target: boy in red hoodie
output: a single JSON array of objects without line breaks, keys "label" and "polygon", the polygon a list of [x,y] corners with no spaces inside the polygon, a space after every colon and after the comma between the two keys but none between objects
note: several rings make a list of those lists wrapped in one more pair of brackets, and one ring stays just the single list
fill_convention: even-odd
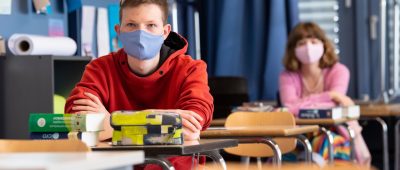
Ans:
[{"label": "boy in red hoodie", "polygon": [[[185,54],[187,50],[187,41],[177,33],[171,32],[171,25],[167,23],[168,9],[167,0],[121,0],[120,25],[116,25],[115,29],[123,45],[123,49],[94,60],[87,65],[81,80],[72,91],[67,101],[65,108],[65,113],[103,113],[107,115],[104,126],[106,130],[100,133],[100,140],[110,139],[112,135],[112,129],[109,123],[110,113],[117,110],[134,110],[155,109],[172,110],[180,114],[183,120],[183,134],[185,140],[194,140],[199,138],[200,131],[208,127],[212,118],[213,108],[213,99],[209,91],[207,80],[206,64],[200,60],[194,60],[189,56]],[[191,157],[174,157],[169,159],[176,169],[189,169],[191,164]]]}]

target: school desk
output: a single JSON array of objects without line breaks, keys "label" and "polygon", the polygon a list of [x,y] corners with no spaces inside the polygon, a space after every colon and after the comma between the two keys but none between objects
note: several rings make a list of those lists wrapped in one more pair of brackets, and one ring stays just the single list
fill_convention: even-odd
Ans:
[{"label": "school desk", "polygon": [[234,147],[238,145],[238,141],[230,139],[228,140],[224,139],[216,140],[203,140],[198,141],[185,141],[183,145],[160,145],[128,146],[113,146],[109,143],[101,143],[97,146],[92,148],[93,151],[130,151],[143,150],[145,154],[145,164],[156,164],[160,165],[164,169],[173,170],[174,168],[169,161],[163,158],[169,156],[193,156],[199,154],[208,156],[216,162],[219,162],[221,167],[219,168],[226,170],[226,165],[224,160],[222,156],[220,155],[218,150],[230,147]]},{"label": "school desk", "polygon": [[[385,104],[365,103],[367,104],[362,104],[360,105],[361,113],[362,120],[371,121],[376,121],[381,125],[382,131],[383,162],[384,160],[383,168],[385,170],[389,170],[389,153],[388,128],[387,123],[381,117],[400,116],[400,104]],[[399,129],[400,123],[400,119],[396,122],[395,127],[395,169],[399,169],[400,167],[399,158],[400,160],[400,139],[399,135],[400,131]]]},{"label": "school desk", "polygon": [[[357,120],[355,119],[348,119],[342,118],[344,119],[296,119],[296,124],[299,125],[316,125],[327,126],[344,124],[345,125],[345,122],[353,120]],[[324,127],[320,127],[320,131],[326,135],[328,140],[328,144],[329,150],[328,149],[329,158],[329,162],[332,163],[334,162],[333,140],[333,135],[332,137],[331,131]],[[355,159],[354,148],[354,134],[353,130],[349,129],[348,126],[345,126],[349,134],[351,139],[350,138],[351,148],[351,158],[354,162]],[[223,119],[216,119],[211,122],[211,126],[214,127],[219,127],[224,126],[226,119],[222,118]]]},{"label": "school desk", "polygon": [[[229,170],[378,170],[377,168],[373,167],[364,166],[355,164],[351,164],[347,162],[337,162],[336,161],[334,165],[326,165],[322,167],[318,166],[317,164],[297,163],[285,163],[280,167],[276,167],[269,165],[261,164],[263,165],[252,163],[248,165],[235,162],[227,162],[227,166]],[[205,168],[203,169],[210,170],[219,170],[219,168],[214,166],[211,164],[206,164]]]},{"label": "school desk", "polygon": [[356,120],[358,119],[339,118],[341,119],[301,119],[297,118],[296,120],[296,124],[299,125],[317,125],[321,126],[320,131],[326,135],[328,140],[328,147],[329,163],[333,164],[334,160],[334,151],[333,144],[334,144],[332,132],[326,128],[326,126],[343,125],[346,129],[349,134],[350,138],[350,146],[351,148],[350,157],[352,161],[355,161],[355,156],[354,149],[355,151],[354,140],[354,131],[347,126],[346,122]]},{"label": "school desk", "polygon": [[272,137],[294,137],[298,139],[304,146],[306,155],[306,161],[311,163],[312,157],[312,150],[311,145],[307,138],[302,135],[306,133],[318,131],[319,126],[262,126],[258,127],[254,126],[252,127],[239,127],[217,128],[210,128],[207,130],[201,132],[201,138],[218,139],[238,139],[240,143],[262,143],[266,144],[271,147],[274,153],[274,164],[279,165],[281,164],[281,153],[278,145],[273,141]]},{"label": "school desk", "polygon": [[133,152],[78,152],[80,153],[74,152],[34,152],[4,153],[0,153],[0,169],[26,169],[49,170],[61,170],[84,169],[115,169],[119,168],[132,169],[133,165],[140,164],[144,162],[144,155],[143,151],[137,151]]}]

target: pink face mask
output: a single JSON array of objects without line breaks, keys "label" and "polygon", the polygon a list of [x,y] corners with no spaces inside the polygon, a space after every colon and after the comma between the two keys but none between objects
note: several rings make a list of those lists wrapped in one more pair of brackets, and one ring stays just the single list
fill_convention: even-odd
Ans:
[{"label": "pink face mask", "polygon": [[303,64],[311,64],[319,61],[322,56],[324,52],[324,48],[322,43],[313,44],[309,42],[307,44],[300,46],[295,49],[295,54],[298,60]]}]

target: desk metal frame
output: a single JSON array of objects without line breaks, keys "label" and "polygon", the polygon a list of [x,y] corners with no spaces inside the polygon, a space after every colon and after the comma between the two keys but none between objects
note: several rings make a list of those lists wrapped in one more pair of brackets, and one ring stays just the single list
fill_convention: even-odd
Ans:
[{"label": "desk metal frame", "polygon": [[[234,136],[230,137],[212,137],[212,139],[237,139],[239,140],[239,144],[250,143],[260,143],[268,145],[273,151],[274,154],[273,159],[273,164],[277,166],[281,166],[282,158],[282,153],[278,145],[273,139],[272,137],[249,136],[244,136],[246,137],[240,136]],[[305,136],[300,134],[301,135],[285,136],[275,136],[273,137],[286,138],[295,138],[300,141],[303,145],[305,150],[305,160],[306,162],[311,164],[312,162],[312,147],[310,142]]]},{"label": "desk metal frame", "polygon": [[[328,162],[331,164],[335,163],[334,162],[334,148],[333,146],[334,142],[334,138],[331,131],[324,127],[322,127],[321,126],[320,131],[327,136],[328,144]],[[351,147],[350,155],[350,159],[354,162],[356,161],[355,152],[354,153],[355,149],[354,139],[355,137],[354,130],[350,129],[347,124],[342,124],[344,125],[346,129],[349,134],[350,139],[350,149]]]},{"label": "desk metal frame", "polygon": [[343,124],[345,127],[349,135],[350,139],[350,145],[351,149],[350,153],[350,157],[353,162],[356,162],[355,146],[354,139],[355,141],[355,134],[354,130],[350,128],[347,124]]},{"label": "desk metal frame", "polygon": [[[228,139],[224,141],[212,140],[201,140],[200,144],[190,145],[158,145],[136,146],[112,146],[108,145],[101,147],[93,147],[92,150],[97,151],[119,151],[123,150],[127,151],[132,150],[145,150],[145,164],[156,164],[162,167],[163,170],[176,170],[173,166],[169,161],[164,158],[167,156],[185,156],[197,154],[206,156],[210,158],[215,162],[219,163],[221,169],[226,170],[226,164],[223,158],[219,153],[218,150],[224,148],[237,146],[237,140]],[[162,148],[171,148],[165,153],[160,153],[158,150]],[[222,142],[226,142],[222,148]],[[202,141],[207,141],[209,142],[202,143]]]},{"label": "desk metal frame", "polygon": [[[159,157],[146,157],[145,160],[144,164],[156,164],[162,167],[163,170],[175,170],[175,169],[171,163],[163,157],[161,156]],[[208,157],[212,159],[213,161],[218,163],[220,168],[223,170],[227,170],[226,162],[225,161],[218,151],[209,151],[205,152],[199,153],[199,155],[203,155]],[[194,163],[192,161],[192,168],[194,167]],[[193,157],[195,156],[194,154]]]},{"label": "desk metal frame", "polygon": [[333,137],[332,132],[324,127],[320,127],[320,132],[324,133],[327,137],[328,143],[328,162],[331,164],[335,163],[334,162],[334,150],[333,145],[334,141]]},{"label": "desk metal frame", "polygon": [[[355,149],[354,139],[355,137],[354,130],[351,129],[346,123],[348,121],[337,123],[334,122],[330,123],[328,123],[316,124],[320,126],[320,132],[326,135],[327,136],[328,144],[328,162],[329,164],[333,164],[334,162],[334,149],[333,145],[334,143],[334,139],[332,133],[329,129],[325,128],[328,126],[334,126],[343,125],[346,129],[349,134],[350,140],[350,145],[351,149],[350,156],[351,159],[354,163],[356,161],[355,152],[354,153]],[[314,123],[299,123],[301,125],[311,125]],[[298,123],[297,121],[295,122]]]},{"label": "desk metal frame", "polygon": [[162,167],[163,170],[175,170],[175,169],[171,163],[167,160],[162,157],[146,157],[145,160],[144,164],[156,164]]},{"label": "desk metal frame", "polygon": [[[389,154],[388,137],[388,128],[387,124],[382,118],[378,117],[363,117],[359,119],[365,121],[377,121],[380,125],[382,128],[382,138],[383,144],[382,142],[383,152],[383,161],[384,165],[383,166],[383,170],[389,170]],[[395,160],[396,164],[398,164],[398,160],[397,159]],[[396,146],[398,145],[396,141]],[[396,150],[397,152],[397,147]],[[397,126],[396,127],[397,129]]]},{"label": "desk metal frame", "polygon": [[400,167],[400,161],[399,163],[400,155],[400,119],[396,122],[395,127],[395,136],[394,134],[395,138],[395,169],[399,169]]},{"label": "desk metal frame", "polygon": [[238,140],[239,138],[239,143],[243,143],[241,144],[248,143],[262,143],[267,145],[273,150],[274,154],[273,160],[273,164],[278,166],[279,167],[281,166],[282,156],[281,150],[280,149],[277,143],[271,138],[261,138],[259,137],[255,138],[251,138],[245,137],[247,138],[237,137]]}]

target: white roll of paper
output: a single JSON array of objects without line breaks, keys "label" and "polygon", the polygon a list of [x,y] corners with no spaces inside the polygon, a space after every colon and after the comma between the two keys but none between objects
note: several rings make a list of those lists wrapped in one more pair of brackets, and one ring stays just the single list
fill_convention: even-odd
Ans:
[{"label": "white roll of paper", "polygon": [[49,55],[66,56],[70,56],[75,54],[77,49],[77,45],[75,41],[68,37],[52,37],[35,35],[23,34],[13,34],[8,41],[8,46],[11,52],[15,55]]}]

